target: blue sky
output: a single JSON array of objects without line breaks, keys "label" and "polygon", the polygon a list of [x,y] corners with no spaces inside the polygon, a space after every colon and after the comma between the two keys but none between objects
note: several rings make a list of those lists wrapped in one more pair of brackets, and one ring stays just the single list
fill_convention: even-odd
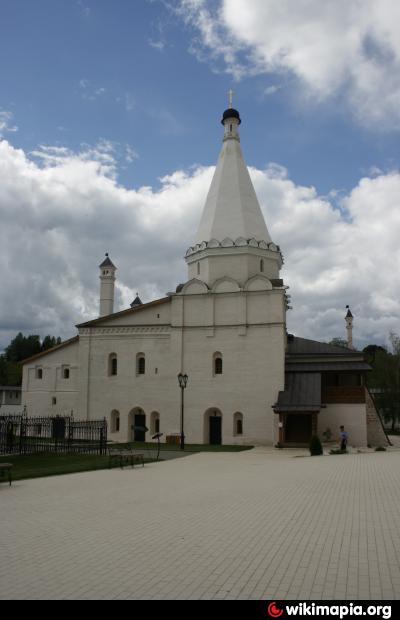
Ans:
[{"label": "blue sky", "polygon": [[[322,105],[306,105],[298,98],[298,86],[290,75],[263,74],[245,78],[238,83],[224,72],[223,62],[217,62],[218,73],[206,62],[201,62],[189,50],[193,40],[199,35],[191,25],[185,25],[161,1],[93,0],[37,0],[2,0],[2,35],[0,42],[1,106],[12,111],[19,130],[12,143],[29,152],[41,144],[61,145],[77,149],[81,143],[93,144],[101,138],[132,147],[139,157],[120,171],[120,179],[126,186],[155,185],[159,177],[195,163],[214,164],[218,150],[218,121],[227,102],[226,93],[231,86],[237,93],[234,100],[241,112],[245,125],[244,145],[248,163],[261,168],[272,160],[288,168],[292,179],[297,183],[316,186],[321,194],[333,189],[348,190],[373,166],[384,170],[398,163],[398,135],[375,126],[360,126],[340,101],[340,94]],[[279,81],[281,88],[274,95],[265,95],[265,89]]]},{"label": "blue sky", "polygon": [[[315,0],[5,0],[1,1],[0,76],[0,213],[2,220],[0,251],[8,268],[8,279],[0,306],[0,348],[18,331],[74,335],[73,324],[96,315],[98,300],[97,265],[106,250],[119,265],[117,307],[123,309],[138,290],[146,301],[173,289],[187,275],[182,256],[193,239],[220,146],[222,112],[227,105],[229,88],[235,89],[234,105],[240,110],[242,145],[270,230],[286,256],[284,277],[291,287],[294,309],[288,323],[298,335],[326,339],[344,335],[343,308],[350,302],[355,313],[359,345],[374,341],[386,342],[390,331],[400,331],[400,286],[392,280],[391,269],[400,267],[397,238],[399,205],[400,55],[400,8],[396,0],[338,0],[334,3]],[[16,253],[14,239],[25,251]]]}]

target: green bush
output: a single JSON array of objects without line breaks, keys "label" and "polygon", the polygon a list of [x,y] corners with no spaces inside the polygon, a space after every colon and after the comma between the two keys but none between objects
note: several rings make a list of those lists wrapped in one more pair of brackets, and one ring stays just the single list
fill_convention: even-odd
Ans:
[{"label": "green bush", "polygon": [[323,454],[323,450],[321,442],[319,438],[320,437],[313,435],[310,441],[310,443],[309,448],[311,456],[317,455],[321,455]]},{"label": "green bush", "polygon": [[330,454],[333,455],[337,455],[346,454],[348,453],[347,450],[336,449],[332,449],[331,451],[330,449]]},{"label": "green bush", "polygon": [[379,452],[382,451],[386,451],[386,448],[382,446],[379,446],[375,448],[375,451]]}]

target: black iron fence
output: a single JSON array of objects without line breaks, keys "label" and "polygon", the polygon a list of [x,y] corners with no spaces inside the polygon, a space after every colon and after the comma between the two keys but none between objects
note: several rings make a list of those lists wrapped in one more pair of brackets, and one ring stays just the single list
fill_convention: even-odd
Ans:
[{"label": "black iron fence", "polygon": [[80,421],[70,417],[57,416],[52,418],[44,417],[28,417],[24,415],[17,416],[0,416],[0,455],[17,454],[26,455],[31,454],[50,453],[62,455],[71,454],[106,454],[107,442],[107,420],[100,420]]}]

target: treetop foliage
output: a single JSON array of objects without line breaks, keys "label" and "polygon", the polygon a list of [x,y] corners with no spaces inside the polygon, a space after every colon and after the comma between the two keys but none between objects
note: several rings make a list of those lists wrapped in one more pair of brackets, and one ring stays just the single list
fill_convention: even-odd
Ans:
[{"label": "treetop foliage", "polygon": [[61,343],[61,338],[48,335],[41,342],[40,335],[33,335],[25,336],[20,332],[10,343],[6,348],[4,355],[0,355],[0,385],[20,385],[22,382],[22,369],[21,362],[25,359],[49,349]]}]

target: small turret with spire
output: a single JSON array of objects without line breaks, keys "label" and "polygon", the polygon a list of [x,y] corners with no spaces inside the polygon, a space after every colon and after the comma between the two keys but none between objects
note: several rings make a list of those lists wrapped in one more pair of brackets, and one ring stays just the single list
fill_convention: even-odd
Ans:
[{"label": "small turret with spire", "polygon": [[134,300],[131,304],[130,303],[131,308],[135,308],[139,306],[143,305],[143,303],[140,298],[139,295],[138,291]]},{"label": "small turret with spire", "polygon": [[111,260],[108,253],[106,253],[106,259],[99,265],[100,273],[100,317],[112,314],[114,310],[114,289],[116,277],[115,278],[116,267]]},{"label": "small turret with spire", "polygon": [[353,349],[354,349],[353,342],[353,316],[350,309],[349,305],[346,306],[347,311],[346,318],[345,316],[347,334],[347,338],[348,348]]}]

